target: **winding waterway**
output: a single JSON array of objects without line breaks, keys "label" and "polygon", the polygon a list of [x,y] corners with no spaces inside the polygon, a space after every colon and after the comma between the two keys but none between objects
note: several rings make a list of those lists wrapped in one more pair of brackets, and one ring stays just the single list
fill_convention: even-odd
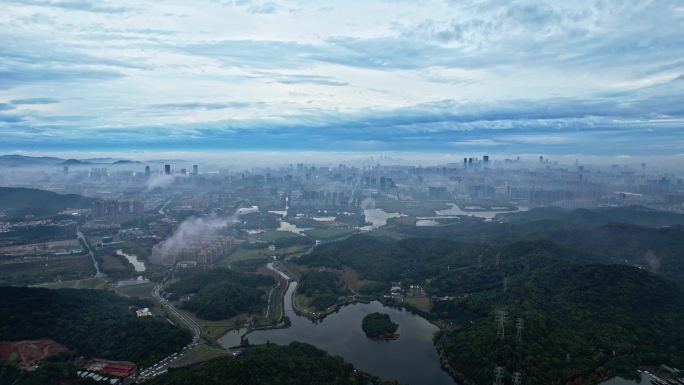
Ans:
[{"label": "winding waterway", "polygon": [[[447,373],[441,369],[438,355],[432,341],[433,334],[439,329],[423,318],[407,311],[385,306],[376,301],[367,304],[359,303],[345,306],[336,312],[315,323],[304,317],[298,316],[292,308],[292,298],[297,282],[291,282],[285,296],[285,312],[291,322],[291,326],[283,329],[257,330],[245,335],[251,344],[262,344],[268,342],[284,345],[297,341],[308,343],[326,351],[333,355],[339,355],[359,369],[367,372],[386,380],[397,380],[401,383],[416,385],[447,385],[455,383]],[[373,312],[380,312],[389,314],[392,320],[399,324],[399,338],[392,341],[379,341],[367,338],[360,327],[364,316]],[[227,344],[234,343],[239,331],[225,338]]]}]

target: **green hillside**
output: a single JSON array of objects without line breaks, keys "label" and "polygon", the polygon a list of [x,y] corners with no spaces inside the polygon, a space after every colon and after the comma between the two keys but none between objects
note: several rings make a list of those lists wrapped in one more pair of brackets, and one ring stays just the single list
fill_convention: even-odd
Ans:
[{"label": "green hillside", "polygon": [[184,272],[176,276],[180,279],[166,289],[173,299],[190,294],[191,298],[180,306],[190,311],[202,318],[208,320],[218,320],[230,318],[241,313],[258,313],[266,306],[266,293],[263,288],[272,286],[276,283],[272,277],[256,274],[243,273],[223,268],[218,268],[207,271],[195,272]]},{"label": "green hillside", "polygon": [[[572,380],[582,383],[592,382],[601,377],[615,375],[634,376],[637,366],[647,364],[655,365],[666,364],[681,368],[684,364],[684,291],[677,285],[645,271],[627,266],[577,265],[558,264],[535,270],[511,283],[507,292],[500,290],[484,290],[439,306],[443,309],[450,304],[449,312],[441,316],[451,315],[460,327],[444,334],[438,346],[463,384],[492,383],[495,365],[503,367],[507,377],[517,370],[524,373],[526,383],[564,384]],[[496,309],[506,310],[508,314],[504,338],[497,338]],[[516,322],[519,317],[525,322],[521,341],[516,338]],[[472,321],[457,319],[464,314],[472,315]]]},{"label": "green hillside", "polygon": [[150,385],[203,385],[207,384],[222,385],[354,385],[381,384],[379,380],[367,376],[354,370],[353,366],[345,362],[342,358],[330,356],[325,352],[314,347],[303,343],[294,342],[287,346],[265,345],[249,348],[243,355],[236,358],[229,357],[219,358],[192,367],[172,370],[168,374],[150,382]]},{"label": "green hillside", "polygon": [[150,306],[139,300],[128,299],[107,291],[95,290],[65,289],[54,290],[23,287],[0,287],[0,340],[13,340],[50,338],[65,346],[80,355],[130,361],[140,364],[147,364],[178,350],[191,341],[190,334],[185,330],[174,327],[165,320],[150,317],[138,318],[129,306]]},{"label": "green hillside", "polygon": [[90,208],[94,199],[74,194],[61,194],[37,189],[0,187],[0,211],[3,211],[9,218],[18,217],[22,217],[29,214],[38,216],[53,215],[67,208]]}]

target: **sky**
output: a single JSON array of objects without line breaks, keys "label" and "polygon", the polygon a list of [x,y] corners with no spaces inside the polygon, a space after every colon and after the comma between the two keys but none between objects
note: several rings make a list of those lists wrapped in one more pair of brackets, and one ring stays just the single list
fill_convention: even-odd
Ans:
[{"label": "sky", "polygon": [[1,152],[128,151],[266,151],[461,153],[531,153],[598,156],[682,156],[684,150],[684,3],[680,0],[502,1],[412,0],[174,1],[0,0],[0,148]]}]

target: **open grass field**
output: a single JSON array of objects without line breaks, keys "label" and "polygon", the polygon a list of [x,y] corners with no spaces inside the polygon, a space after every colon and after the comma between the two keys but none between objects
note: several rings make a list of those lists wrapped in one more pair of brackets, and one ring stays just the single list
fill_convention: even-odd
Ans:
[{"label": "open grass field", "polygon": [[277,249],[274,251],[270,251],[267,247],[256,249],[238,248],[226,258],[219,263],[224,266],[230,266],[231,263],[250,260],[264,260],[264,262],[272,256],[274,255],[280,258],[301,254],[310,248],[304,245],[296,245],[288,247]]},{"label": "open grass field", "polygon": [[173,362],[170,366],[171,368],[175,368],[193,365],[202,362],[215,358],[229,355],[230,353],[222,349],[216,348],[205,344],[201,344],[194,347],[179,359]]},{"label": "open grass field", "polygon": [[54,289],[66,288],[83,289],[105,289],[108,285],[110,281],[108,279],[99,277],[93,277],[82,279],[48,283],[36,285],[34,286],[43,288]]},{"label": "open grass field", "polygon": [[376,207],[384,210],[388,212],[397,212],[412,216],[434,216],[436,210],[448,209],[450,207],[444,202],[430,202],[408,201],[391,201],[382,201],[376,204]]},{"label": "open grass field", "polygon": [[356,232],[356,230],[351,228],[345,228],[332,227],[328,228],[324,228],[309,230],[304,233],[315,240],[328,241],[348,236]]},{"label": "open grass field", "polygon": [[275,253],[270,251],[265,246],[264,248],[256,249],[239,248],[229,255],[225,260],[228,264],[239,261],[247,260],[260,259],[264,259],[269,257]]},{"label": "open grass field", "polygon": [[6,263],[0,264],[0,282],[37,283],[84,278],[94,273],[94,269],[90,257],[86,255],[80,255],[75,257],[65,258],[52,258],[33,261]]},{"label": "open grass field", "polygon": [[269,230],[263,233],[258,234],[256,238],[265,242],[273,242],[282,239],[301,237],[302,236],[288,231]]},{"label": "open grass field", "polygon": [[184,315],[194,320],[200,327],[202,331],[201,336],[208,341],[215,341],[217,340],[230,330],[238,328],[243,326],[248,314],[240,314],[229,319],[223,320],[211,321],[202,319],[190,312],[183,310],[176,306],[177,310]]},{"label": "open grass field", "polygon": [[118,287],[114,290],[131,297],[141,298],[150,300],[154,299],[152,292],[156,283],[152,282],[147,283],[143,283],[143,284]]},{"label": "open grass field", "polygon": [[425,312],[429,312],[431,308],[431,303],[429,298],[425,297],[410,297],[406,299],[407,303],[415,307],[420,310]]},{"label": "open grass field", "polygon": [[105,274],[110,273],[133,271],[132,267],[127,263],[123,257],[118,256],[110,254],[101,256],[102,263],[101,268]]},{"label": "open grass field", "polygon": [[124,296],[138,298],[150,301],[153,305],[149,310],[155,315],[167,316],[173,320],[173,319],[165,308],[161,306],[152,293],[156,283],[152,282],[115,288],[114,291]]}]

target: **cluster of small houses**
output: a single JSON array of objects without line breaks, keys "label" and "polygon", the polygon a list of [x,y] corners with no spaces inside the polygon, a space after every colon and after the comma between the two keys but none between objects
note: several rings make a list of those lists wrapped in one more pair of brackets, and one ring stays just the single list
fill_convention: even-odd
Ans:
[{"label": "cluster of small houses", "polygon": [[[409,285],[406,291],[403,290],[400,282],[393,282],[391,287],[389,293],[385,294],[384,298],[392,300],[399,302],[403,302],[405,297],[425,297],[426,293],[423,287],[417,284]],[[448,301],[456,298],[465,298],[471,295],[469,294],[463,294],[457,297],[449,296],[441,296],[433,295],[429,297],[432,302]]]},{"label": "cluster of small houses", "polygon": [[[400,282],[393,282],[391,287],[389,293],[385,294],[383,298],[394,300],[399,302],[403,302],[405,296],[410,297],[425,297],[425,291],[421,286],[417,284],[413,284],[409,285],[406,291],[403,290]],[[433,296],[433,300],[437,297]]]}]

